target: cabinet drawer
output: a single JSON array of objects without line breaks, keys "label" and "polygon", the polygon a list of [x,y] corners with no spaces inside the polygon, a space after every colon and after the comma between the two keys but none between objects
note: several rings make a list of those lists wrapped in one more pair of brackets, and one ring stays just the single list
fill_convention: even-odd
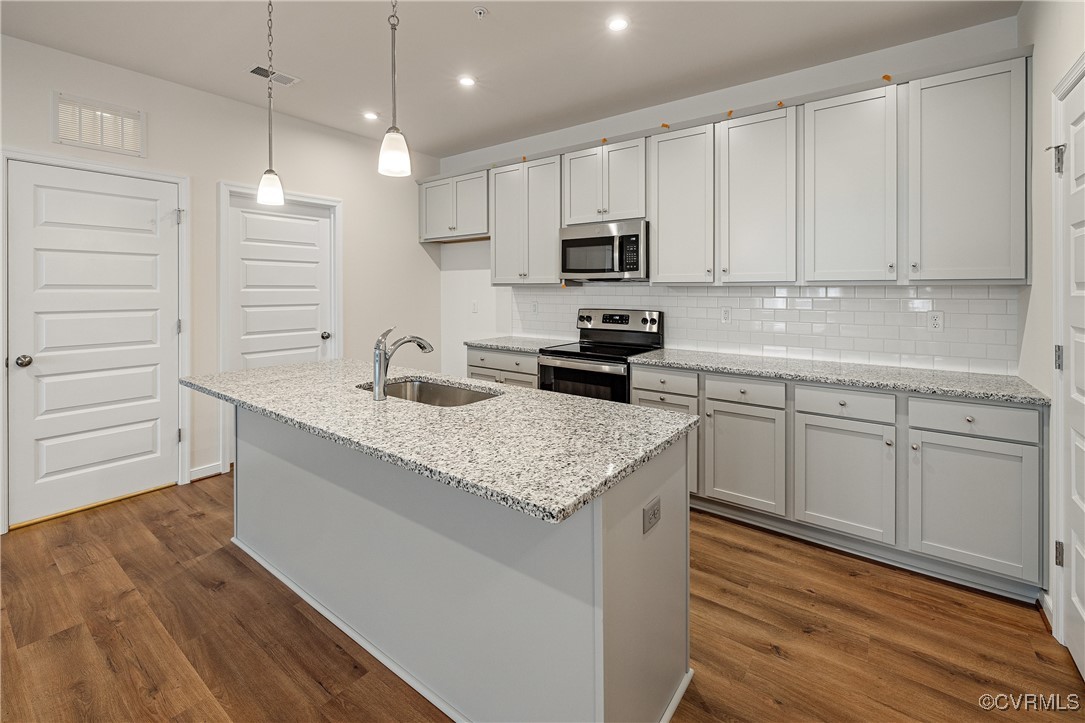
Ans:
[{"label": "cabinet drawer", "polygon": [[911,398],[909,402],[909,426],[961,434],[966,434],[1025,442],[1035,444],[1039,443],[1039,413],[1035,410],[938,400]]},{"label": "cabinet drawer", "polygon": [[522,354],[510,352],[501,352],[482,349],[468,348],[467,355],[467,362],[469,366],[483,367],[527,374],[537,375],[537,355]]},{"label": "cabinet drawer", "polygon": [[895,422],[895,397],[888,394],[861,392],[848,389],[821,387],[796,386],[795,395],[795,410],[801,412],[806,412],[842,418],[868,420],[891,424]]},{"label": "cabinet drawer", "polygon": [[785,407],[785,383],[756,380],[737,377],[705,376],[706,398],[739,403],[745,403],[781,409]]},{"label": "cabinet drawer", "polygon": [[634,388],[693,396],[698,395],[697,373],[672,370],[665,370],[654,367],[641,367],[633,366],[632,371],[632,384]]}]

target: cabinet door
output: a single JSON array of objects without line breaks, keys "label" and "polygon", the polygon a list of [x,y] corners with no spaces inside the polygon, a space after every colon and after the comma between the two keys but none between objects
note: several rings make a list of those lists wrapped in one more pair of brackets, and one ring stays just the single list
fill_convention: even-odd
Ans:
[{"label": "cabinet door", "polygon": [[713,126],[708,125],[651,137],[650,141],[649,242],[652,261],[650,276],[653,282],[682,282],[707,283],[712,281],[714,196],[713,167]]},{"label": "cabinet door", "polygon": [[526,188],[526,252],[525,281],[529,283],[559,283],[559,236],[561,225],[561,172],[559,156],[532,161],[524,164],[524,177]]},{"label": "cabinet door", "polygon": [[563,171],[562,175],[563,191],[563,219],[565,225],[596,222],[602,219],[602,148],[596,147],[562,155]]},{"label": "cabinet door", "polygon": [[524,216],[525,208],[524,175],[522,163],[492,169],[490,192],[491,236],[491,281],[495,284],[523,282],[524,264],[525,225]]},{"label": "cabinet door", "polygon": [[716,278],[720,282],[783,282],[796,281],[796,108],[786,108],[717,124],[717,236],[719,247],[717,258]]},{"label": "cabinet door", "polygon": [[484,171],[453,178],[455,207],[454,236],[468,236],[485,235],[488,229],[487,224],[488,219],[487,206],[487,173]]},{"label": "cabinet door", "polygon": [[805,108],[805,148],[804,225],[805,277],[807,281],[874,281],[896,279],[896,90],[894,86],[807,104]]},{"label": "cabinet door", "polygon": [[909,509],[908,542],[912,550],[1030,582],[1039,582],[1040,522],[1039,454],[1037,447],[911,429],[909,456]]},{"label": "cabinet door", "polygon": [[422,220],[422,239],[430,239],[447,237],[453,234],[454,218],[453,184],[451,179],[444,179],[423,184],[421,188]]},{"label": "cabinet door", "polygon": [[632,218],[643,218],[645,214],[646,189],[645,154],[645,138],[602,146],[602,211],[604,220],[610,221]]},{"label": "cabinet door", "polygon": [[809,523],[866,538],[891,544],[895,543],[895,428],[891,426],[795,413],[795,518]]},{"label": "cabinet door", "polygon": [[1026,274],[1025,187],[1025,58],[919,80],[909,83],[909,278],[927,280],[962,279],[1024,279]]},{"label": "cabinet door", "polygon": [[[635,405],[685,413],[695,416],[699,415],[699,406],[697,398],[671,394],[662,394],[645,390],[633,389],[631,396],[631,403]],[[688,488],[691,493],[698,493],[698,463],[699,447],[697,429],[688,435],[688,450],[687,468]]]},{"label": "cabinet door", "polygon": [[468,366],[468,378],[485,381],[501,383],[500,372],[490,369],[472,366]]},{"label": "cabinet door", "polygon": [[785,515],[785,410],[707,400],[705,431],[705,495],[727,502],[779,515]]}]

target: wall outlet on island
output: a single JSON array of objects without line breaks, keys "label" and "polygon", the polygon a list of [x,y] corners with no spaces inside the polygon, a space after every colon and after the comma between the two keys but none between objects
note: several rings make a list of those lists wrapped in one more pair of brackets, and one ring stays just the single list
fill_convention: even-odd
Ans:
[{"label": "wall outlet on island", "polygon": [[728,324],[731,323],[731,307],[721,307],[720,321],[724,324]]},{"label": "wall outlet on island", "polygon": [[642,510],[643,534],[647,534],[660,520],[661,514],[661,507],[660,498],[657,496],[650,501]]},{"label": "wall outlet on island", "polygon": [[927,331],[941,332],[944,330],[945,320],[943,311],[929,311],[927,314]]},{"label": "wall outlet on island", "polygon": [[529,309],[530,307],[530,313],[535,314],[539,313],[538,312],[538,302],[536,301],[532,301],[534,302],[530,302]]},{"label": "wall outlet on island", "polygon": [[471,313],[475,314],[479,313],[479,305],[477,300],[473,300],[471,303]]}]

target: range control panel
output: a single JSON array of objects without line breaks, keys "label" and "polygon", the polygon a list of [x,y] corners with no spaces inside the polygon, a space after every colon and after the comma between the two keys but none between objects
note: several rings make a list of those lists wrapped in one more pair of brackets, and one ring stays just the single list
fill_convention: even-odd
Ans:
[{"label": "range control panel", "polygon": [[636,332],[656,332],[661,328],[662,312],[646,310],[592,309],[579,309],[577,320],[577,328],[584,329],[607,329]]}]

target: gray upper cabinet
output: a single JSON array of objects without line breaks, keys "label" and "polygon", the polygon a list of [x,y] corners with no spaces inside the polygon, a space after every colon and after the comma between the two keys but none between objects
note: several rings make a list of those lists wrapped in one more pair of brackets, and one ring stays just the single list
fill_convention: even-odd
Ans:
[{"label": "gray upper cabinet", "polygon": [[562,156],[563,214],[564,225],[571,225],[645,217],[645,138],[631,140],[567,153]]},{"label": "gray upper cabinet", "polygon": [[796,109],[792,107],[722,122],[716,125],[716,226],[717,247],[715,277],[718,283],[743,283],[792,282],[796,280]]},{"label": "gray upper cabinet", "polygon": [[804,277],[807,282],[842,281],[886,281],[896,279],[897,235],[897,87],[891,86],[806,104],[804,116]]},{"label": "gray upper cabinet", "polygon": [[909,82],[908,241],[909,278],[913,280],[1024,280],[1026,276],[1025,181],[1026,125],[1025,58],[1013,60]]},{"label": "gray upper cabinet", "polygon": [[706,283],[713,281],[713,207],[714,193],[713,170],[713,125],[704,125],[650,137],[649,146],[648,218],[651,279],[658,283]]},{"label": "gray upper cabinet", "polygon": [[491,248],[491,280],[493,284],[537,283],[559,283],[560,183],[560,158],[555,156],[493,169],[490,186],[490,205],[492,237]]},{"label": "gray upper cabinet", "polygon": [[487,186],[487,171],[482,171],[449,178],[426,182],[420,185],[420,236],[423,241],[460,237],[483,236],[488,233]]}]

